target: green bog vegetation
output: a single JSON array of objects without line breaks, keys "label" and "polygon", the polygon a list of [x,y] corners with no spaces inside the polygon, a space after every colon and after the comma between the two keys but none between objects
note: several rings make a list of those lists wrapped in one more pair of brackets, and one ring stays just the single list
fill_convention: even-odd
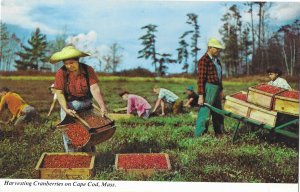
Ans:
[{"label": "green bog vegetation", "polygon": [[[117,129],[115,135],[109,140],[98,145],[95,164],[95,180],[138,180],[161,181],[186,181],[209,182],[259,182],[298,183],[298,156],[297,141],[281,138],[274,141],[266,130],[259,130],[255,133],[249,128],[242,129],[238,142],[234,144],[231,141],[234,127],[237,121],[228,117],[225,118],[225,125],[227,133],[221,138],[215,138],[211,124],[208,134],[200,138],[193,138],[195,120],[190,114],[190,110],[185,113],[178,115],[168,115],[164,117],[152,117],[146,121],[137,117],[116,121]],[[1,78],[1,82],[12,90],[17,92],[30,104],[36,107],[43,117],[43,124],[38,127],[29,124],[25,129],[23,134],[9,126],[1,125],[0,136],[0,178],[34,178],[34,168],[43,152],[64,152],[61,132],[54,127],[59,121],[59,107],[57,103],[54,114],[48,120],[46,116],[53,97],[47,88],[53,81],[52,77],[35,78],[23,77]],[[159,85],[172,91],[185,99],[185,87],[192,85],[196,86],[196,80],[175,78],[171,79],[136,78],[105,77],[100,79],[100,87],[104,94],[105,100],[110,111],[116,108],[124,107],[126,103],[118,96],[118,91],[124,89],[144,97],[153,105],[157,98],[152,92],[153,85]],[[168,172],[154,174],[150,177],[136,176],[117,171],[114,167],[115,157],[119,153],[165,153],[169,154],[172,169]],[[225,95],[240,91],[258,83],[256,82],[236,82],[224,81],[224,87]],[[1,118],[8,118],[7,113],[1,113]]]}]

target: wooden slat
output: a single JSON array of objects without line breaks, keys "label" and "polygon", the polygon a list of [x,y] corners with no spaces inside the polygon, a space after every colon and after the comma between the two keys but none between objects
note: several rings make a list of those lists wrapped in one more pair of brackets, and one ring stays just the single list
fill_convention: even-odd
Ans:
[{"label": "wooden slat", "polygon": [[[269,93],[259,90],[254,87],[249,87],[248,90],[254,92],[264,95],[269,96],[273,96],[274,94]],[[280,93],[283,91],[279,92]]]},{"label": "wooden slat", "polygon": [[276,110],[276,111],[292,115],[298,116],[299,114],[299,101],[296,101],[286,100],[286,98],[278,97],[275,98],[274,106],[274,110]]},{"label": "wooden slat", "polygon": [[249,110],[249,104],[247,107],[247,104],[245,105],[228,100],[226,100],[224,105],[224,109],[227,111],[231,112],[235,114],[240,115],[244,117],[248,117],[249,115],[250,108]]},{"label": "wooden slat", "polygon": [[281,96],[279,95],[275,95],[275,98],[282,99],[283,100],[295,102],[299,102],[299,99],[290,98]]},{"label": "wooden slat", "polygon": [[247,101],[250,103],[264,107],[268,109],[271,109],[272,107],[273,97],[268,95],[263,94],[255,91],[249,90],[248,94]]},{"label": "wooden slat", "polygon": [[276,122],[277,115],[274,115],[274,112],[270,113],[267,113],[266,110],[260,110],[256,108],[250,108],[250,113],[249,118],[255,120],[256,120],[263,123],[264,124],[270,125],[270,126],[274,127]]},{"label": "wooden slat", "polygon": [[109,113],[108,116],[110,118],[113,120],[128,119],[134,116],[130,114],[113,113]]}]

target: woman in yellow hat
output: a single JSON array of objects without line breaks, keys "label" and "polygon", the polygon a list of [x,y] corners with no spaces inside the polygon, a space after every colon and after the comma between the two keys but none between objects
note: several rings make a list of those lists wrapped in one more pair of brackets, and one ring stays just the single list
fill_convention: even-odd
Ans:
[{"label": "woman in yellow hat", "polygon": [[[63,120],[67,114],[71,116],[75,116],[77,110],[82,110],[91,108],[92,104],[92,99],[94,98],[100,107],[103,114],[107,114],[107,109],[100,89],[98,85],[98,79],[96,74],[93,68],[85,64],[79,62],[79,58],[82,57],[89,56],[89,54],[83,52],[78,50],[72,46],[67,46],[60,51],[53,54],[50,59],[50,63],[54,64],[61,61],[65,64],[56,72],[55,78],[54,87],[58,102],[61,106],[61,120]],[[70,143],[65,133],[63,136],[64,144],[66,152],[74,152],[74,149]],[[81,149],[85,151],[95,150],[94,145],[91,149]]]},{"label": "woman in yellow hat", "polygon": [[214,38],[211,38],[208,43],[208,47],[207,51],[198,62],[198,92],[199,96],[198,103],[200,106],[196,123],[195,136],[200,136],[207,131],[208,127],[208,122],[210,118],[210,114],[212,114],[213,127],[216,135],[222,134],[224,130],[224,120],[223,116],[211,111],[205,106],[202,104],[207,103],[217,108],[221,109],[221,101],[224,96],[222,89],[223,89],[222,82],[222,69],[221,64],[218,58],[220,51],[224,48],[218,40]]}]

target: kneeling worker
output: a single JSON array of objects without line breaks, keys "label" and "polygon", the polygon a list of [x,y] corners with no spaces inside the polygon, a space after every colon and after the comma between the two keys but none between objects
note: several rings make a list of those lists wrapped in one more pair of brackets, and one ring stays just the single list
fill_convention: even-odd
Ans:
[{"label": "kneeling worker", "polygon": [[8,124],[14,124],[14,126],[19,127],[23,126],[25,122],[26,123],[30,122],[39,123],[40,119],[40,118],[35,108],[29,105],[23,100],[19,94],[11,92],[8,87],[2,87],[0,90],[0,96],[2,96],[0,104],[0,112],[2,111],[6,104],[13,116],[5,123]]},{"label": "kneeling worker", "polygon": [[153,114],[155,112],[159,105],[161,105],[161,108],[162,112],[160,116],[164,116],[165,114],[165,105],[166,103],[172,105],[172,112],[175,114],[182,112],[183,102],[177,95],[169,90],[163,88],[155,87],[154,86],[153,91],[154,93],[158,95],[158,98],[156,102],[155,106],[153,110]]},{"label": "kneeling worker", "polygon": [[128,93],[130,92],[125,91],[119,94],[122,99],[126,101],[127,101],[127,107],[123,109],[125,109],[127,110],[127,114],[131,114],[132,112],[136,111],[139,117],[141,117],[145,119],[148,119],[150,115],[151,111],[151,106],[148,102],[147,100],[140,96],[133,94]]}]

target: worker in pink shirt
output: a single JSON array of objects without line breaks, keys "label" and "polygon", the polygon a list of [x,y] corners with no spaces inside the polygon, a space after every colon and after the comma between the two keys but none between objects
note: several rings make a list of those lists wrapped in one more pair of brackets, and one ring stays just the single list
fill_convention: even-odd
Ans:
[{"label": "worker in pink shirt", "polygon": [[148,102],[147,100],[140,96],[133,94],[129,94],[129,92],[125,91],[119,94],[122,99],[126,101],[127,101],[127,107],[121,109],[127,110],[127,114],[131,114],[135,112],[136,112],[138,116],[143,118],[145,119],[149,118],[151,111],[151,106]]}]

